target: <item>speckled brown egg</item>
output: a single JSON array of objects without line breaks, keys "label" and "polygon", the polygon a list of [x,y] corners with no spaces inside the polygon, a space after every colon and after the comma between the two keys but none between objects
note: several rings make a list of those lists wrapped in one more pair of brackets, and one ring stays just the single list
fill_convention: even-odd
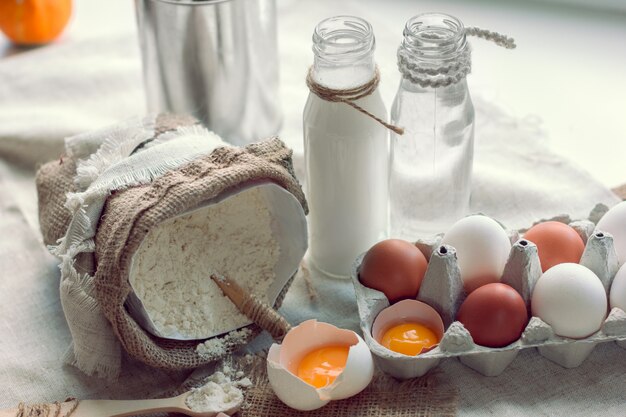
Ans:
[{"label": "speckled brown egg", "polygon": [[388,239],[375,244],[364,256],[359,272],[360,281],[364,286],[384,292],[391,304],[404,299],[414,299],[417,295],[427,268],[427,259],[416,246],[409,242],[397,239]]},{"label": "speckled brown egg", "polygon": [[457,318],[469,332],[476,344],[494,348],[507,346],[519,339],[529,320],[527,308],[523,299],[517,291],[508,285],[500,283],[491,283],[478,288],[468,295],[458,311]]}]

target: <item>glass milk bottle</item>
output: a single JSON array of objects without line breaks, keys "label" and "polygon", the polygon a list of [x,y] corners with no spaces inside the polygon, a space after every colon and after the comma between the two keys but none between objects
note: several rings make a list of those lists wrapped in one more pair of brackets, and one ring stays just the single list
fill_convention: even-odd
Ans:
[{"label": "glass milk bottle", "polygon": [[[306,187],[310,213],[308,217],[309,231],[309,262],[327,275],[338,277],[349,277],[351,266],[356,257],[387,235],[388,209],[388,133],[386,128],[372,118],[344,102],[333,102],[319,97],[312,89],[303,113],[304,145],[306,172]],[[337,16],[322,21],[316,26],[313,36],[314,63],[309,81],[332,91],[358,88],[379,79],[373,55],[375,43],[372,27],[365,20],[350,16]],[[372,93],[351,102],[381,119],[386,120],[386,110],[378,90],[376,88]]]},{"label": "glass milk bottle", "polygon": [[406,23],[403,40],[398,50],[398,64],[402,77],[391,111],[391,123],[405,128],[403,137],[392,133],[391,146],[390,193],[390,220],[392,237],[414,239],[446,231],[449,226],[468,212],[469,208],[474,142],[474,110],[465,78],[469,70],[470,52],[463,23],[455,17],[443,14],[429,13],[415,16]]}]

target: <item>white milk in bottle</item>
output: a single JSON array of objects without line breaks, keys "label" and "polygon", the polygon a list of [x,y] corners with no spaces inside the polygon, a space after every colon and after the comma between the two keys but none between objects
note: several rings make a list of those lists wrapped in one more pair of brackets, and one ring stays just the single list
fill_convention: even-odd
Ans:
[{"label": "white milk in bottle", "polygon": [[[369,116],[343,102],[333,102],[319,97],[312,89],[305,107],[303,119],[307,195],[310,209],[309,220],[309,260],[315,267],[328,275],[339,277],[349,277],[351,265],[357,256],[387,235],[388,211],[388,171],[389,149],[387,128]],[[370,83],[378,75],[373,56],[375,42],[372,27],[364,19],[348,16],[339,16],[324,20],[318,24],[313,35],[314,65],[311,70],[311,80],[320,87],[335,90],[354,89]],[[374,89],[370,95],[354,100],[354,104],[384,120],[388,117],[378,89]]]}]

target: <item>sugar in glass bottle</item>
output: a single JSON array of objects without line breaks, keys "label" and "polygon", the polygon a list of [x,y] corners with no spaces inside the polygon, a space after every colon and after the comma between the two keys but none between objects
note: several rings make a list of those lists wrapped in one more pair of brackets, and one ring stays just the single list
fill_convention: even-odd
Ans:
[{"label": "sugar in glass bottle", "polygon": [[[331,277],[349,277],[351,266],[356,257],[378,241],[386,238],[388,223],[388,179],[389,141],[387,129],[372,118],[343,102],[333,102],[322,98],[311,90],[303,113],[304,145],[306,172],[306,188],[310,211],[308,219],[310,240],[308,260],[318,269]],[[336,91],[344,91],[371,83],[378,75],[374,59],[375,39],[371,25],[363,19],[350,16],[338,16],[323,20],[316,26],[313,36],[314,63],[309,78],[319,86]],[[387,113],[377,87],[371,94],[352,102],[385,121]]]},{"label": "sugar in glass bottle", "polygon": [[445,231],[447,227],[466,214],[469,209],[474,140],[474,111],[466,80],[469,69],[470,51],[462,21],[452,16],[436,13],[416,15],[406,23],[403,40],[398,50],[398,64],[402,77],[391,111],[391,123],[404,128],[405,132],[402,137],[392,133],[391,140],[390,196],[390,223],[392,237],[414,239]]}]

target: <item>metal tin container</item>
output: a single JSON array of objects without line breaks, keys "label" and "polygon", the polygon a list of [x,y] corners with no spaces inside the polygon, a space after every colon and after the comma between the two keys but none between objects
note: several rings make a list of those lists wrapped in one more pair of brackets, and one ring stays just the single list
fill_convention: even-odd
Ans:
[{"label": "metal tin container", "polygon": [[228,142],[237,145],[244,145],[276,134],[281,126],[282,118],[278,96],[278,65],[275,0],[135,0],[148,108],[149,112],[172,112],[193,115]]}]

